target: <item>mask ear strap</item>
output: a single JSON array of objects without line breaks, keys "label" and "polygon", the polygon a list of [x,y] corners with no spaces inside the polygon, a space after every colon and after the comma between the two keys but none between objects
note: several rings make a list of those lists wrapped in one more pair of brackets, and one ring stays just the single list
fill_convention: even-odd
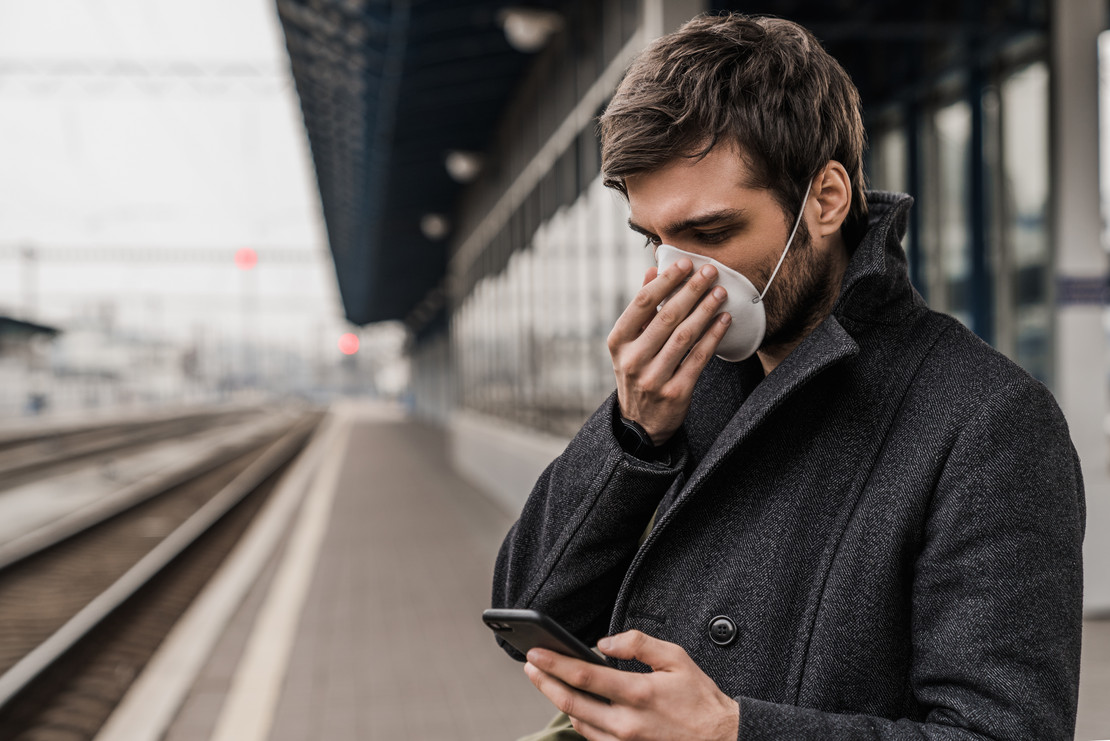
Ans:
[{"label": "mask ear strap", "polygon": [[780,258],[762,293],[751,302],[756,303],[761,302],[769,289],[781,266],[797,232],[800,224],[812,185],[813,180],[811,179],[808,185],[792,231]]}]

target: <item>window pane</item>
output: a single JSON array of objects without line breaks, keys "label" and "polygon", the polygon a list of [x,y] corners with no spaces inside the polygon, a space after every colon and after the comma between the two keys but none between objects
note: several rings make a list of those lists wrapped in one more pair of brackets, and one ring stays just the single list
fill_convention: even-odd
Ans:
[{"label": "window pane", "polygon": [[934,117],[937,150],[938,200],[938,239],[946,310],[966,325],[970,326],[970,306],[968,292],[970,273],[970,243],[968,206],[969,194],[969,149],[971,126],[971,110],[967,101],[959,101],[938,110]]},{"label": "window pane", "polygon": [[872,150],[873,163],[871,189],[904,192],[908,192],[907,159],[907,144],[905,130],[900,127],[886,130],[876,136]]},{"label": "window pane", "polygon": [[1049,256],[1049,236],[1047,227],[1049,174],[1048,147],[1048,71],[1045,63],[1035,63],[1009,76],[1000,85],[1002,117],[1003,216],[1004,250],[1009,253],[1003,263],[1009,270],[998,279],[1008,283],[1011,306],[999,308],[1011,313],[1015,360],[1035,376],[1046,382],[1050,366],[1050,308],[1048,304]]}]

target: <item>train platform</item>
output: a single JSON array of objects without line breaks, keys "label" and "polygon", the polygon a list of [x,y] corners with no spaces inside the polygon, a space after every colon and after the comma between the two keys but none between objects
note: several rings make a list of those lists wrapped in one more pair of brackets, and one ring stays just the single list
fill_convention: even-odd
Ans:
[{"label": "train platform", "polygon": [[[255,526],[164,643],[97,737],[98,741],[196,741],[413,740],[510,740],[543,727],[553,710],[527,680],[519,664],[500,651],[478,616],[487,605],[496,548],[515,517],[449,468],[444,432],[386,406],[352,405],[334,409],[305,452],[272,495]],[[1098,621],[1085,626],[1084,671],[1078,740],[1110,738],[1110,714],[1103,701],[1110,693],[1110,621]]]},{"label": "train platform", "polygon": [[492,569],[498,545],[515,518],[449,469],[444,433],[434,427],[406,419],[398,408],[352,404],[334,409],[220,573],[170,634],[97,739],[188,741],[221,739],[237,741],[511,739],[542,727],[554,712],[528,681],[520,665],[501,651],[479,617],[489,600]]}]

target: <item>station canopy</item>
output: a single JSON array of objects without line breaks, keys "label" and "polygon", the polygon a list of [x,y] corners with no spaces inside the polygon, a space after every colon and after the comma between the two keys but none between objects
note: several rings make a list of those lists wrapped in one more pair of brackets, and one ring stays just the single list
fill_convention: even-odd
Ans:
[{"label": "station canopy", "polygon": [[0,315],[0,338],[24,339],[38,335],[53,338],[62,332],[58,328]]},{"label": "station canopy", "polygon": [[[329,241],[347,318],[356,324],[403,319],[415,330],[428,323],[427,315],[413,321],[414,312],[443,282],[457,201],[466,183],[452,177],[444,164],[449,155],[484,154],[515,89],[535,55],[510,46],[502,22],[508,5],[572,15],[601,0],[551,0],[518,4],[502,0],[276,0],[313,156]],[[916,3],[892,3],[887,0],[770,0],[747,2],[713,1],[710,9],[776,14],[805,24],[848,69],[870,108],[921,93],[919,89],[953,70],[987,66],[1000,45],[1022,36],[1042,38],[1048,21],[1048,0],[922,0]]]}]

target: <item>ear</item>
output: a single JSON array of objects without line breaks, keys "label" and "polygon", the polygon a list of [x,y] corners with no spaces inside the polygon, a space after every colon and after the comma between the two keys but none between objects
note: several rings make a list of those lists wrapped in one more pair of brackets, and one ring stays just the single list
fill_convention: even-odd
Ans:
[{"label": "ear", "polygon": [[830,160],[820,173],[816,176],[812,185],[813,196],[818,206],[815,222],[811,222],[816,236],[827,237],[838,233],[850,210],[852,194],[851,182],[845,167],[836,160]]}]

